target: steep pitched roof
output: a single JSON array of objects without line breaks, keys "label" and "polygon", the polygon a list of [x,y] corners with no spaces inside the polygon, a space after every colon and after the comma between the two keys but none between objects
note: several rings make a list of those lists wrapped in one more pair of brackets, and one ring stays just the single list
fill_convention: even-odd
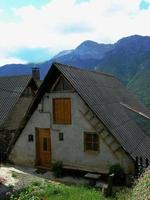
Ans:
[{"label": "steep pitched roof", "polygon": [[24,75],[26,76],[16,76],[0,77],[0,126],[3,124],[7,117],[9,113],[12,109],[18,100],[22,93],[25,89],[29,83],[31,81],[32,77],[28,75]]},{"label": "steep pitched roof", "polygon": [[134,158],[137,156],[147,157],[150,158],[150,138],[145,135],[144,133],[136,123],[133,117],[128,109],[124,107],[121,103],[124,103],[149,116],[150,114],[144,107],[139,104],[134,95],[129,92],[126,88],[118,79],[113,76],[99,72],[83,70],[67,66],[61,64],[55,63],[55,67],[62,73],[71,84],[81,97],[88,105],[90,108],[116,138],[124,149]]},{"label": "steep pitched roof", "polygon": [[[33,113],[45,92],[49,92],[54,82],[59,76],[61,73],[66,78],[84,101],[109,130],[114,136],[118,141],[126,152],[134,159],[138,156],[142,156],[144,158],[150,158],[150,139],[141,129],[136,123],[132,114],[131,115],[131,111],[121,104],[123,103],[132,107],[140,112],[144,113],[148,116],[150,116],[150,112],[140,105],[132,93],[130,93],[122,83],[118,79],[111,75],[94,71],[83,70],[66,65],[63,65],[59,63],[53,63],[41,86],[33,103],[31,107],[24,120],[26,121],[21,128],[23,128]],[[22,132],[18,132],[18,135]]]}]

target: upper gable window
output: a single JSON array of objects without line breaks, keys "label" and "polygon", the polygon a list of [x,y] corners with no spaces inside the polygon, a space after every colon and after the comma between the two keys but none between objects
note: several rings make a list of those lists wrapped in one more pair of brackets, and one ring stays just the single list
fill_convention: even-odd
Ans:
[{"label": "upper gable window", "polygon": [[55,83],[53,89],[52,87],[52,91],[57,91],[55,92],[59,91],[57,92],[64,91],[72,91],[73,89],[69,82],[62,76],[61,75]]},{"label": "upper gable window", "polygon": [[69,98],[54,98],[53,101],[53,123],[56,124],[71,124],[71,99]]}]

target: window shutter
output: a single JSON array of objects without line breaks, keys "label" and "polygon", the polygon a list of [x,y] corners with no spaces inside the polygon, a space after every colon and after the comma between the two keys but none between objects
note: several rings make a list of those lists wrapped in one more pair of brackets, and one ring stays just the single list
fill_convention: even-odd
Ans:
[{"label": "window shutter", "polygon": [[53,120],[54,124],[71,124],[71,99],[69,98],[56,98],[54,99],[53,100]]}]

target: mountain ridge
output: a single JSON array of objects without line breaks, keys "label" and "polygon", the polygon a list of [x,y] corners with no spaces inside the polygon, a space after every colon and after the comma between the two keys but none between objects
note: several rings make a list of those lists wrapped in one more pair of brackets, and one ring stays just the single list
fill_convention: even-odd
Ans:
[{"label": "mountain ridge", "polygon": [[87,40],[78,45],[75,49],[65,50],[61,52],[56,55],[51,59],[42,63],[38,63],[36,64],[32,63],[26,64],[11,64],[0,67],[0,76],[10,75],[31,74],[31,69],[35,66],[40,68],[42,80],[53,62],[59,62],[63,64],[67,64],[79,67],[80,68],[86,68],[92,70],[96,70],[107,73],[113,74],[126,84],[130,90],[131,90],[140,98],[141,102],[150,108],[149,98],[150,86],[149,76],[146,75],[150,73],[150,37],[148,36],[134,35],[122,38],[113,44],[107,44],[99,43],[89,40]]}]

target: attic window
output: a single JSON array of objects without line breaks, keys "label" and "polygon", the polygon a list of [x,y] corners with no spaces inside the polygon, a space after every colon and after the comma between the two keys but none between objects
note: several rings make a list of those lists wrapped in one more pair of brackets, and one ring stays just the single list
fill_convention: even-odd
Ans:
[{"label": "attic window", "polygon": [[63,91],[72,91],[73,89],[69,82],[61,75],[56,81],[52,89],[52,91],[55,91],[57,92],[60,91],[58,92]]},{"label": "attic window", "polygon": [[84,135],[84,150],[87,151],[92,151],[96,152],[99,151],[99,135],[96,133],[89,132],[85,132]]}]

